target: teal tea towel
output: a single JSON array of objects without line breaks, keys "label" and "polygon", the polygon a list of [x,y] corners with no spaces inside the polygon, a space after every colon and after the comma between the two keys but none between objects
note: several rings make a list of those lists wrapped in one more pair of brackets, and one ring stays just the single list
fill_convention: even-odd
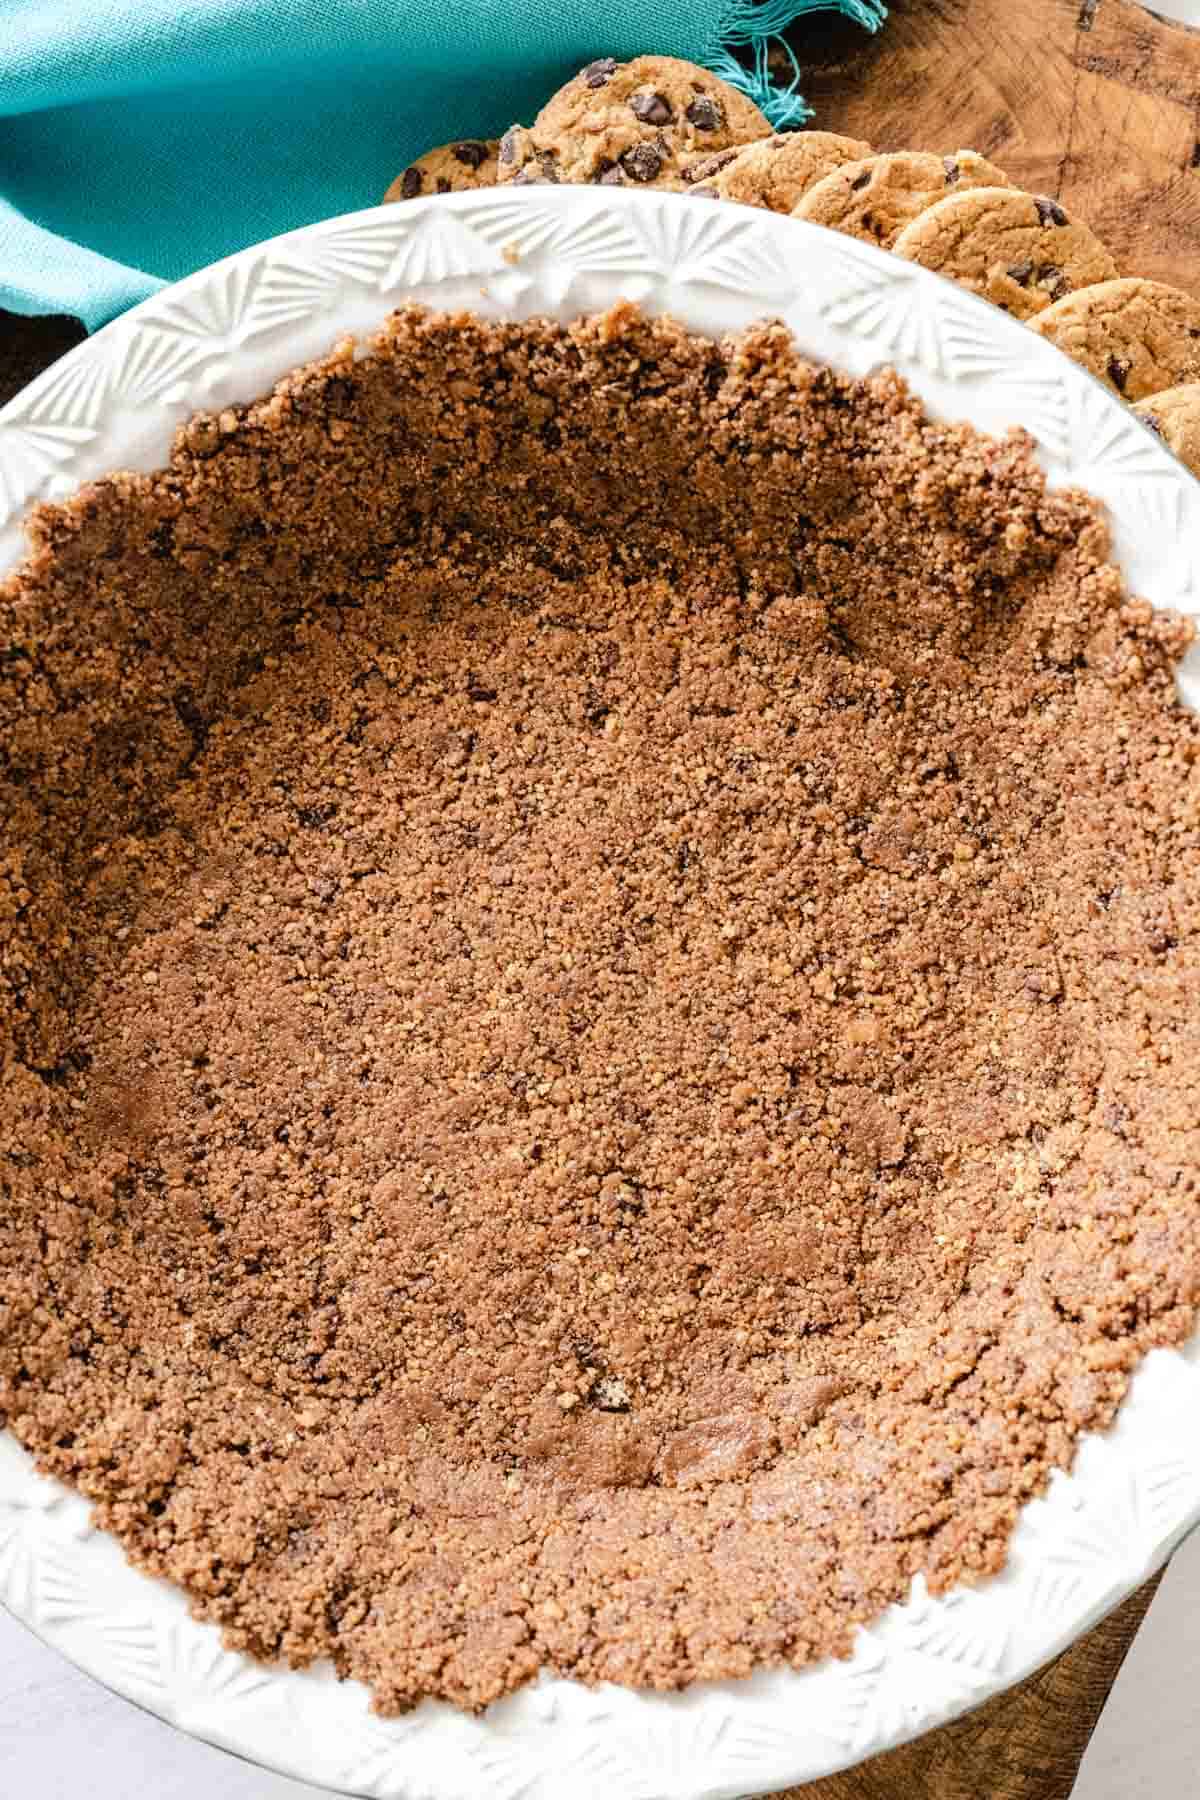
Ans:
[{"label": "teal tea towel", "polygon": [[[374,204],[402,165],[426,149],[454,138],[498,135],[513,120],[527,121],[560,82],[593,57],[658,52],[703,62],[756,97],[777,125],[799,124],[809,113],[796,91],[773,89],[766,72],[766,44],[804,11],[837,8],[873,30],[883,18],[882,0],[0,0],[0,307],[19,312],[67,312],[93,329],[163,284],[252,242],[319,219]],[[749,70],[733,59],[733,46],[750,46]]]}]

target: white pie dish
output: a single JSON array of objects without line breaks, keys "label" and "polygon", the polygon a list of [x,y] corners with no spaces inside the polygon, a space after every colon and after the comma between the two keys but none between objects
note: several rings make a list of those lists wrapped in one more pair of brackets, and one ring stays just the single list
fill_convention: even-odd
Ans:
[{"label": "white pie dish", "polygon": [[[711,335],[779,315],[806,353],[853,373],[893,363],[933,413],[995,432],[1020,423],[1032,434],[1052,483],[1083,485],[1110,507],[1117,557],[1130,587],[1160,605],[1200,613],[1200,486],[1114,395],[1007,316],[915,267],[813,226],[736,206],[617,189],[538,188],[463,194],[352,215],[250,249],[169,289],[82,345],[0,412],[0,569],[19,559],[27,507],[116,467],[160,467],[176,425],[194,411],[248,399],[349,331],[364,337],[403,299],[501,317],[575,317],[628,297]],[[222,1649],[215,1629],[191,1622],[182,1595],[132,1570],[115,1541],[90,1529],[86,1502],[38,1474],[12,1438],[0,1434],[0,1598],[42,1637],[112,1687],[187,1730],[254,1760],[332,1789],[409,1800],[558,1800],[720,1800],[814,1778],[890,1747],[982,1701],[1043,1663],[1140,1583],[1200,1517],[1200,1342],[1146,1359],[1112,1432],[1083,1442],[1074,1472],[1025,1510],[1005,1573],[978,1589],[931,1602],[921,1590],[860,1636],[853,1659],[660,1697],[548,1680],[475,1718],[429,1703],[399,1722],[372,1719],[364,1690],[323,1670],[301,1674],[254,1664]],[[1184,671],[1184,697],[1200,700],[1200,674]]]}]

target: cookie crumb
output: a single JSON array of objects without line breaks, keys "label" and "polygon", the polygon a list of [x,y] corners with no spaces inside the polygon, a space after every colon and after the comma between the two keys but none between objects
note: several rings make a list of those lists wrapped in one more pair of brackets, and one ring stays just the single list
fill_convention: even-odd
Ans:
[{"label": "cookie crumb", "polygon": [[892,373],[853,380],[803,362],[780,325],[715,344],[626,308],[566,327],[399,313],[365,354],[348,343],[256,403],[192,422],[157,475],[114,475],[35,515],[33,553],[0,598],[0,1422],[82,1494],[140,1567],[175,1582],[236,1649],[301,1665],[326,1656],[394,1713],[431,1694],[477,1710],[545,1670],[662,1690],[840,1652],[922,1573],[934,1592],[999,1569],[1019,1507],[1115,1412],[1140,1357],[1193,1331],[1200,1283],[1200,724],[1172,693],[1190,628],[1123,594],[1096,505],[1046,488],[1029,445],[930,420]]}]

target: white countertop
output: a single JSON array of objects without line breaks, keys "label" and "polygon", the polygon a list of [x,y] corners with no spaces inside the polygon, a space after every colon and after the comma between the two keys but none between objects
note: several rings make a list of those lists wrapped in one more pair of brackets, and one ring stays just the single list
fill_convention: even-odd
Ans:
[{"label": "white countertop", "polygon": [[[323,1791],[258,1769],[186,1737],[80,1674],[0,1609],[0,1795],[5,1800],[183,1800],[318,1800]],[[1195,1703],[1200,1671],[1200,1532],[1176,1556],[1114,1691],[1084,1764],[1073,1800],[1126,1800],[1143,1792],[1169,1800],[1188,1800],[1199,1791],[1195,1772],[1200,1765],[1200,1711]],[[1154,0],[1154,12],[1200,26],[1200,0]]]}]

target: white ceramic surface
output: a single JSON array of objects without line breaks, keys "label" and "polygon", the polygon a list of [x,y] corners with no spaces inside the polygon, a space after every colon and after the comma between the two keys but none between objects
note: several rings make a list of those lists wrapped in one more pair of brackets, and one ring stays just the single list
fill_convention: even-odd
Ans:
[{"label": "white ceramic surface", "polygon": [[[402,298],[498,316],[576,316],[626,296],[711,334],[779,315],[805,352],[856,374],[892,362],[935,414],[998,431],[1018,422],[1032,433],[1052,482],[1082,484],[1107,502],[1128,584],[1158,603],[1200,614],[1200,486],[1111,394],[1008,317],[919,269],[801,222],[684,197],[575,187],[466,194],[351,215],[251,249],[160,294],[65,358],[0,414],[0,568],[19,556],[26,507],[110,468],[161,464],[175,426],[195,409],[246,399],[347,331],[367,332]],[[1024,1511],[1006,1572],[981,1588],[931,1602],[921,1587],[860,1637],[852,1659],[659,1697],[547,1679],[474,1719],[428,1703],[400,1722],[372,1719],[364,1690],[320,1670],[303,1674],[255,1665],[222,1649],[215,1630],[192,1622],[179,1594],[131,1570],[113,1540],[91,1530],[83,1501],[39,1475],[11,1437],[0,1436],[0,1596],[20,1619],[102,1681],[196,1735],[315,1784],[395,1800],[724,1800],[815,1777],[895,1744],[972,1706],[1044,1662],[1142,1581],[1200,1515],[1200,1340],[1181,1354],[1155,1352],[1139,1373],[1113,1432],[1083,1442],[1074,1470]],[[1200,659],[1180,680],[1189,701],[1200,698]]]}]

